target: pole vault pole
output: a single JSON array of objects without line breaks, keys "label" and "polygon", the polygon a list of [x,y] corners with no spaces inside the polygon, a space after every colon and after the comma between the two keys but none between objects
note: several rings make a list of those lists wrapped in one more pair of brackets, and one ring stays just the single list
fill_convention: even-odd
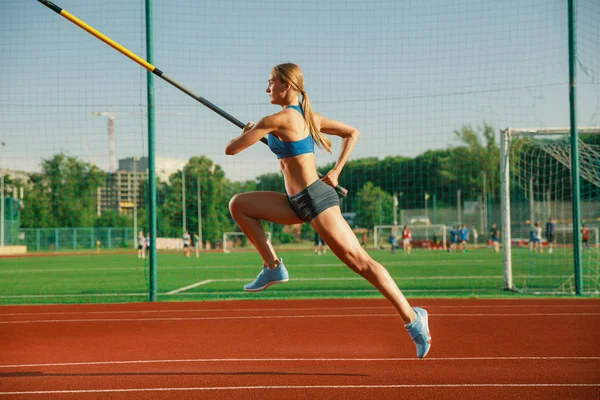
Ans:
[{"label": "pole vault pole", "polygon": [[[37,0],[41,3],[76,25],[121,53],[154,74],[172,85],[213,111],[234,124],[240,128],[244,128],[245,124],[209,101],[191,91],[168,76],[162,71],[132,52],[111,39],[79,19],[50,1],[46,0]],[[336,189],[341,196],[347,196],[348,190],[338,185]],[[263,137],[259,140],[267,145],[267,139]],[[324,176],[318,172],[319,177]]]}]

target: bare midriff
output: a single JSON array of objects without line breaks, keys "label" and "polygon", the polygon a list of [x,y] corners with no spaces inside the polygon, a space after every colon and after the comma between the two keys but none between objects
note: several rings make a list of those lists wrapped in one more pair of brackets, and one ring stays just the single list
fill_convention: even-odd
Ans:
[{"label": "bare midriff", "polygon": [[287,194],[290,195],[296,194],[314,182],[319,179],[315,167],[314,153],[305,153],[297,156],[279,159],[279,164],[283,174]]}]

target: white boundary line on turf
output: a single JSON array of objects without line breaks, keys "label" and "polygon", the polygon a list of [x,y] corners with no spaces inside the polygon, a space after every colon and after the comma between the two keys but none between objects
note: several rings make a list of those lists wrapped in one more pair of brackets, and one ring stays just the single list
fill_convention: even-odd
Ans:
[{"label": "white boundary line on turf", "polygon": [[[187,265],[183,266],[161,265],[158,270],[172,270],[193,269],[197,270],[210,269],[219,269],[223,270],[238,269],[260,269],[260,265],[209,265],[205,266],[201,265]],[[20,269],[16,268],[14,269],[6,269],[0,270],[0,275],[51,272],[80,272],[81,268],[76,268]],[[142,272],[147,270],[147,267],[142,265],[130,267],[98,267],[86,268],[85,271],[95,272],[110,271],[138,271]],[[341,267],[346,268],[345,264],[341,263],[327,263],[317,264],[313,263],[307,264],[297,264],[292,267],[295,269],[333,267]],[[386,268],[391,267],[404,267],[410,264],[411,259],[404,261],[395,261],[385,262]],[[439,265],[439,260],[419,260],[419,266],[435,266]],[[469,260],[469,263],[484,263],[491,260],[479,259]],[[464,266],[451,266],[457,268],[464,268]]]},{"label": "white boundary line on turf", "polygon": [[279,390],[286,389],[290,390],[303,389],[376,389],[417,388],[486,388],[491,387],[512,388],[535,387],[600,387],[600,383],[523,383],[519,384],[505,383],[497,383],[475,384],[464,383],[462,384],[403,384],[381,385],[293,385],[271,386],[242,386],[220,387],[182,387],[160,388],[127,388],[105,389],[85,389],[32,391],[0,392],[0,395],[70,394],[79,393],[112,393],[135,392],[163,392],[186,391],[217,391],[240,390]]},{"label": "white boundary line on turf", "polygon": [[[392,276],[393,279],[399,281],[413,280],[420,281],[431,281],[442,280],[446,281],[451,280],[482,280],[493,279],[502,280],[505,278],[500,275],[456,275],[454,276]],[[293,278],[293,281],[364,281],[364,277],[357,277],[344,276],[340,277],[322,277],[300,278]],[[515,277],[520,279],[525,278],[530,280],[539,279],[564,279],[571,278],[573,275],[553,275],[517,276]],[[215,282],[244,282],[250,280],[247,278],[220,278],[211,280]],[[584,275],[587,278],[594,277],[597,275]]]},{"label": "white boundary line on turf", "polygon": [[175,359],[153,360],[133,360],[111,361],[71,362],[0,365],[0,368],[58,367],[73,366],[116,365],[148,364],[169,363],[213,363],[262,362],[375,362],[422,362],[445,361],[453,362],[458,361],[567,361],[571,360],[576,361],[599,361],[600,357],[586,356],[518,356],[512,357],[506,356],[504,357],[433,357],[420,359],[412,357],[370,358],[257,358],[223,358],[201,359]]},{"label": "white boundary line on turf", "polygon": [[197,282],[193,284],[177,289],[171,291],[166,293],[166,295],[171,295],[179,293],[193,288],[213,282],[213,280],[202,280],[204,281]]},{"label": "white boundary line on turf", "polygon": [[[170,317],[148,318],[109,318],[87,319],[63,319],[29,320],[0,321],[0,325],[17,324],[56,323],[102,322],[125,322],[129,323],[138,322],[184,321],[216,320],[214,321],[237,320],[266,319],[296,319],[319,318],[371,318],[390,317],[399,318],[397,313],[389,314],[344,314],[302,315],[274,315],[252,316],[226,316],[204,317]],[[568,317],[581,316],[600,316],[600,313],[572,313],[566,312],[564,313],[504,313],[500,314],[488,313],[468,314],[470,313],[452,313],[444,314],[430,313],[429,316],[440,317],[504,317],[508,316],[512,317],[553,316],[564,316]]]},{"label": "white boundary line on turf", "polygon": [[[78,315],[87,314],[91,315],[114,314],[144,314],[165,313],[228,312],[250,312],[273,311],[288,311],[292,312],[299,311],[332,310],[394,310],[393,306],[359,306],[355,307],[347,306],[341,307],[300,307],[296,308],[290,307],[266,308],[216,308],[172,309],[148,310],[126,310],[104,311],[79,311],[57,312],[34,312],[12,313],[0,313],[0,317],[5,316],[49,315]],[[562,305],[555,304],[545,305],[538,304],[530,305],[525,304],[505,305],[440,305],[430,304],[424,305],[427,309],[448,308],[455,309],[459,308],[468,309],[476,309],[487,308],[491,309],[506,308],[570,308],[600,308],[600,304],[576,304],[572,305],[567,303]],[[118,304],[95,304],[93,306],[101,306],[118,307],[122,305]],[[55,307],[52,305],[42,305],[39,307]],[[356,299],[363,302],[366,299]],[[81,306],[88,306],[88,304],[84,304]],[[8,308],[14,306],[3,306]],[[61,308],[66,305],[60,305]]]},{"label": "white boundary line on turf", "polygon": [[[483,276],[479,275],[473,276],[458,275],[456,276],[437,276],[433,277],[429,276],[393,276],[393,279],[398,280],[445,280],[445,281],[454,279],[457,280],[462,280],[466,279],[471,280],[497,279],[499,280],[503,279],[503,276]],[[293,281],[363,281],[366,279],[362,277],[355,277],[345,276],[343,277],[322,277],[300,278],[293,278]],[[229,279],[223,278],[218,279],[213,279],[214,282],[244,282],[250,280],[247,278],[233,278]],[[570,277],[570,275],[566,275],[563,277]],[[556,275],[551,277],[556,278]],[[540,278],[544,278],[541,275]]]},{"label": "white boundary line on turf", "polygon": [[[456,276],[393,276],[393,279],[400,281],[433,281],[442,280],[446,281],[451,280],[480,280],[495,279],[500,281],[504,278],[498,275],[482,276],[472,276],[458,275]],[[0,295],[0,299],[18,298],[71,297],[102,297],[125,296],[144,296],[148,293],[101,293],[79,294],[47,294],[25,295]],[[325,277],[303,278],[294,278],[295,281],[364,281],[364,278],[358,277],[345,276],[343,277]],[[219,282],[223,283],[230,282],[246,282],[249,278],[235,278],[231,279],[208,279],[196,284],[190,285],[189,289],[205,283],[214,282]],[[571,278],[571,274],[562,276],[556,275],[545,275],[528,276],[518,275],[514,279],[544,279],[548,278],[555,279]],[[420,291],[433,292],[438,291],[442,292],[473,291],[472,287],[465,289],[424,289]],[[159,295],[168,295],[177,294],[182,291],[159,292]],[[333,290],[323,289],[316,292],[334,292]],[[420,290],[405,289],[404,291],[415,292]],[[592,275],[584,275],[583,277],[588,278],[592,277]],[[299,288],[299,292],[308,292]],[[348,290],[356,291],[353,289],[344,289],[341,291]],[[218,294],[224,292],[214,292]]]}]

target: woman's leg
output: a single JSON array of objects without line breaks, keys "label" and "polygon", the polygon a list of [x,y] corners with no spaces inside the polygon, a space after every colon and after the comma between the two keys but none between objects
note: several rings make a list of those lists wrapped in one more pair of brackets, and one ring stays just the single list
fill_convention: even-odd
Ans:
[{"label": "woman's leg", "polygon": [[372,259],[361,246],[352,230],[342,216],[339,207],[335,206],[327,209],[312,220],[311,225],[321,236],[335,255],[351,269],[366,279],[390,301],[398,311],[405,324],[410,323],[415,317],[414,311],[386,269],[379,263]]},{"label": "woman's leg", "polygon": [[280,224],[296,224],[304,222],[295,213],[291,207],[286,196],[283,194],[275,192],[250,192],[235,195],[229,202],[229,209],[232,216],[240,228],[252,243],[257,250],[263,260],[263,264],[269,268],[274,268],[279,262],[274,250],[264,231],[261,220],[264,220]]}]

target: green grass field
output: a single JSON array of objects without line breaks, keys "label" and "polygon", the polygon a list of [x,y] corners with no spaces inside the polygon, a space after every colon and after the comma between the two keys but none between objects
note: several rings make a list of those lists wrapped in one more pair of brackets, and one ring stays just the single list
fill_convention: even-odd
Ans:
[{"label": "green grass field", "polygon": [[[380,297],[379,293],[362,278],[346,268],[331,252],[318,256],[309,249],[302,251],[283,251],[279,252],[290,272],[290,280],[287,284],[276,285],[260,293],[245,293],[242,289],[243,284],[252,281],[261,268],[260,258],[255,252],[224,253],[201,253],[200,258],[185,258],[181,253],[160,253],[158,257],[158,299],[162,301],[183,300],[263,299],[284,298],[355,297]],[[148,260],[138,259],[133,252],[129,254],[107,254],[51,256],[0,259],[0,304],[80,303],[142,301],[148,300]],[[489,297],[516,296],[516,294],[503,291],[502,256],[488,249],[477,249],[464,253],[417,250],[407,256],[399,252],[392,254],[388,251],[370,251],[371,255],[387,268],[407,297],[429,297],[468,296]],[[513,273],[515,285],[527,294],[570,294],[574,291],[571,251],[558,249],[551,255],[531,253],[524,249],[516,249],[513,253]],[[598,296],[598,249],[585,254],[584,285],[587,294]]]}]

